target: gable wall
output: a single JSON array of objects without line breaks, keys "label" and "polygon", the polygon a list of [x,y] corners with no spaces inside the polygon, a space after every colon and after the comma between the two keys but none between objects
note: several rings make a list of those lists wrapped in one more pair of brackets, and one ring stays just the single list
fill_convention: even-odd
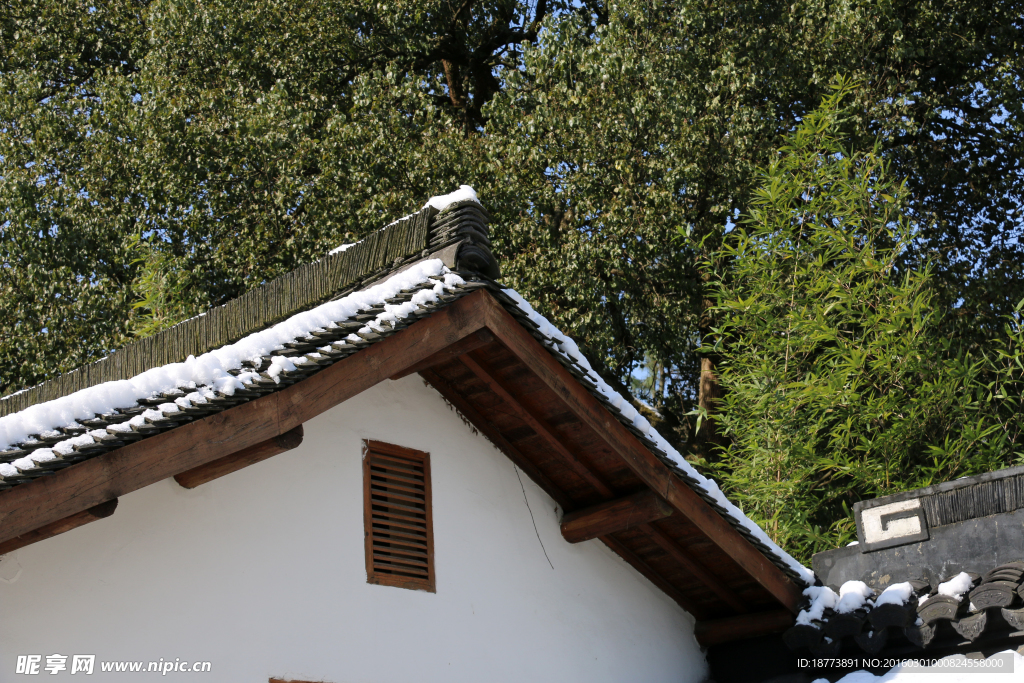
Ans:
[{"label": "gable wall", "polygon": [[[267,681],[269,676],[340,683],[363,681],[702,681],[707,669],[693,635],[693,619],[597,540],[571,546],[560,537],[555,503],[522,474],[534,519],[554,570],[545,559],[511,461],[468,428],[418,376],[385,383],[305,424],[305,442],[297,449],[189,491],[168,480],[123,497],[114,516],[15,552],[0,561],[0,680],[9,679],[18,654],[97,654],[97,660],[208,660],[212,673],[168,673],[168,680]],[[364,564],[361,451],[364,437],[427,451],[431,454],[437,594],[367,584]],[[97,672],[89,680],[127,680],[132,675]],[[63,672],[46,680],[78,680]]]}]

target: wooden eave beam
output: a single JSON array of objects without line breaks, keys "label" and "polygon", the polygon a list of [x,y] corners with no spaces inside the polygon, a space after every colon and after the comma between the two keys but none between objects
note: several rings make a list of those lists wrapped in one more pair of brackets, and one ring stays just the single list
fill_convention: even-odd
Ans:
[{"label": "wooden eave beam", "polygon": [[119,501],[115,498],[64,518],[20,535],[0,543],[0,556],[82,526],[91,522],[111,516],[117,507]]},{"label": "wooden eave beam", "polygon": [[397,380],[412,374],[430,369],[443,363],[449,362],[465,354],[482,347],[494,341],[494,337],[487,329],[481,329],[448,347],[416,364],[405,369],[395,374],[390,379]]},{"label": "wooden eave beam", "polygon": [[486,325],[505,346],[560,398],[576,417],[598,433],[636,475],[699,529],[784,606],[795,614],[802,596],[798,586],[660,461],[560,364],[550,353],[489,295],[483,306]]},{"label": "wooden eave beam", "polygon": [[184,488],[193,489],[203,484],[298,447],[303,441],[303,426],[299,425],[285,433],[187,471],[174,475],[175,481]]},{"label": "wooden eave beam", "polygon": [[600,504],[565,514],[562,518],[560,525],[562,536],[570,543],[577,543],[643,526],[649,523],[672,515],[674,511],[665,501],[651,491],[647,490],[639,493],[605,502]]},{"label": "wooden eave beam", "polygon": [[483,328],[482,304],[493,300],[485,291],[478,291],[434,312],[429,316],[287,388],[125,446],[0,493],[0,543],[65,518],[122,495],[205,464],[280,435]]},{"label": "wooden eave beam", "polygon": [[701,646],[706,647],[729,642],[782,632],[794,624],[794,615],[787,610],[774,610],[774,611],[746,614],[741,616],[705,621],[697,621],[694,632],[696,639]]}]

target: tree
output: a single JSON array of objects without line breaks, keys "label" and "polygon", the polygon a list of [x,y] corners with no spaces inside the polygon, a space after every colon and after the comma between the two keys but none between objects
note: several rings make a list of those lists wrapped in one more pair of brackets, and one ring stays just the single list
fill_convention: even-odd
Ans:
[{"label": "tree", "polygon": [[832,74],[842,71],[860,79],[847,129],[856,148],[883,139],[882,153],[908,182],[908,205],[925,226],[905,259],[932,257],[937,299],[951,334],[986,342],[1021,295],[1020,249],[1014,215],[1022,181],[1016,160],[1021,132],[1019,29],[1021,1],[935,3],[814,0],[802,3],[623,0],[582,2],[278,0],[120,0],[98,4],[6,0],[0,6],[0,389],[4,394],[99,357],[152,325],[147,286],[173,282],[175,316],[193,316],[385,223],[462,182],[475,185],[495,217],[494,240],[509,283],[576,337],[607,379],[624,388],[647,358],[668,380],[654,397],[658,426],[682,446],[694,436],[687,413],[698,403],[701,341],[715,321],[705,310],[709,273],[700,266],[755,187],[756,173],[803,115],[820,101]]},{"label": "tree", "polygon": [[840,104],[857,90],[841,80],[819,108],[806,117],[762,175],[750,209],[713,257],[718,265],[717,308],[721,323],[712,336],[722,357],[721,376],[727,391],[720,419],[732,442],[716,468],[727,491],[784,546],[806,559],[815,551],[833,548],[855,537],[850,509],[854,502],[1012,465],[1024,458],[1024,427],[1019,418],[1024,352],[1018,314],[999,337],[982,349],[946,334],[934,266],[929,261],[908,268],[906,254],[926,228],[908,207],[909,188],[893,179],[893,164],[883,157],[881,144],[866,152],[851,151],[841,130],[847,111]]},{"label": "tree", "polygon": [[939,288],[935,305],[958,314],[942,318],[945,326],[964,319],[985,323],[949,332],[981,341],[1000,329],[1000,319],[1023,294],[1018,243],[1021,178],[1015,151],[1021,144],[1019,81],[1019,4],[878,2],[714,3],[684,1],[619,3],[590,39],[579,18],[556,22],[524,56],[524,67],[509,74],[504,91],[489,105],[488,139],[508,202],[498,211],[508,226],[499,244],[516,287],[584,341],[586,349],[613,377],[624,378],[647,358],[672,371],[661,413],[676,417],[678,441],[694,440],[683,415],[697,405],[703,378],[706,407],[717,392],[713,357],[695,353],[714,322],[707,312],[705,249],[715,247],[728,220],[746,207],[756,182],[755,174],[798,122],[828,92],[827,81],[838,71],[859,81],[843,128],[854,148],[870,148],[879,137],[895,172],[908,179],[906,200],[925,226],[913,248],[902,255],[912,263],[931,257]]},{"label": "tree", "polygon": [[[220,303],[379,226],[434,193],[447,190],[467,169],[447,173],[414,161],[425,149],[422,138],[439,126],[472,130],[495,87],[494,71],[513,64],[522,42],[532,40],[547,11],[567,9],[559,0],[529,6],[503,0],[484,2],[369,3],[340,0],[293,2],[114,0],[106,3],[15,1],[0,4],[0,395],[27,386],[109,353],[136,333],[148,333]],[[420,99],[391,107],[390,83],[406,77],[425,85]],[[152,285],[174,281],[173,300],[154,318]],[[444,122],[433,127],[415,114],[440,112]]]}]

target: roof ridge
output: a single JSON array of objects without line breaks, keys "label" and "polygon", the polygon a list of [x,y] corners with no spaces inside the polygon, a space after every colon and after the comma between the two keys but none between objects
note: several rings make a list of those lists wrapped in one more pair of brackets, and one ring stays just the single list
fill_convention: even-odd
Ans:
[{"label": "roof ridge", "polygon": [[311,263],[303,265],[202,314],[148,337],[132,341],[104,358],[41,383],[0,398],[0,417],[16,413],[41,402],[50,401],[102,383],[130,378],[155,367],[182,361],[233,342],[290,316],[378,281],[425,258],[439,258],[450,268],[497,278],[500,272],[490,249],[488,230],[489,214],[474,200],[452,202],[441,211],[429,203],[421,209],[372,233],[346,250],[329,254]]}]

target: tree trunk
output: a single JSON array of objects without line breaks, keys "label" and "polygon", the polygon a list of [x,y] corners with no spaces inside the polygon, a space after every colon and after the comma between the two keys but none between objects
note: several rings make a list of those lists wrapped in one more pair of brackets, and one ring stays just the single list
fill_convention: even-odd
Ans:
[{"label": "tree trunk", "polygon": [[[717,418],[725,392],[719,381],[717,367],[720,360],[718,354],[709,354],[701,356],[698,402],[698,406],[706,416],[694,438],[694,443],[697,453],[710,461],[719,459],[721,450],[728,446],[729,442],[722,433]],[[705,298],[702,303],[702,314],[700,324],[701,338],[709,343],[712,325],[712,313],[714,302]],[[704,273],[704,287],[708,287],[709,273]]]},{"label": "tree trunk", "polygon": [[724,390],[719,382],[717,374],[717,359],[712,356],[704,356],[701,360],[701,370],[699,388],[698,405],[707,415],[695,437],[698,451],[707,459],[717,459],[719,450],[727,446],[729,442],[721,432],[716,416],[720,409],[721,400],[724,396]]}]

